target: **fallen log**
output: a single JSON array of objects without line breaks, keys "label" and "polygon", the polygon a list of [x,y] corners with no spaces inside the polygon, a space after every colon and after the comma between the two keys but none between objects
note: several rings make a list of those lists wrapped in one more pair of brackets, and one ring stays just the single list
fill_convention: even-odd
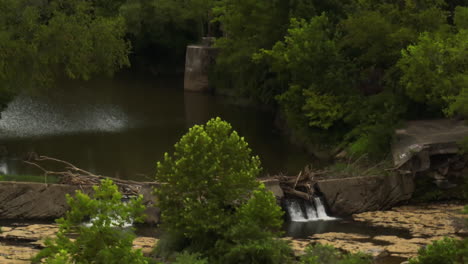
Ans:
[{"label": "fallen log", "polygon": [[298,197],[305,200],[310,201],[311,197],[309,194],[289,187],[283,187],[284,194],[285,193],[294,196]]},{"label": "fallen log", "polygon": [[[124,180],[95,174],[77,167],[71,163],[58,159],[46,156],[30,155],[29,159],[24,161],[25,163],[35,167],[42,171],[47,181],[47,176],[58,176],[61,184],[78,185],[98,185],[104,179],[111,179],[118,187],[120,192],[125,195],[138,195],[143,183],[129,180]],[[59,171],[54,171],[46,169],[42,163],[48,162],[62,167],[63,169]]]}]

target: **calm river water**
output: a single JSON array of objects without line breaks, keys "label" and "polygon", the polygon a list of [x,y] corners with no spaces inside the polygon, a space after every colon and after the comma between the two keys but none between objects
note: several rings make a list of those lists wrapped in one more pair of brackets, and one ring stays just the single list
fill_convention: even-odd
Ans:
[{"label": "calm river water", "polygon": [[125,75],[118,78],[96,80],[88,82],[67,82],[54,89],[38,95],[23,95],[16,98],[2,114],[0,121],[0,151],[6,153],[6,157],[0,159],[0,173],[13,174],[40,174],[37,170],[22,163],[21,160],[31,152],[54,157],[71,162],[82,168],[99,174],[127,179],[144,180],[151,180],[155,172],[156,162],[162,158],[164,152],[172,152],[173,146],[178,140],[192,125],[204,123],[211,118],[218,116],[230,122],[233,126],[249,143],[254,153],[259,155],[262,161],[265,173],[296,173],[308,163],[312,162],[313,158],[283,138],[273,124],[274,116],[255,108],[232,104],[226,98],[194,93],[184,93],[183,88],[183,77],[161,78],[157,79],[132,75]]}]

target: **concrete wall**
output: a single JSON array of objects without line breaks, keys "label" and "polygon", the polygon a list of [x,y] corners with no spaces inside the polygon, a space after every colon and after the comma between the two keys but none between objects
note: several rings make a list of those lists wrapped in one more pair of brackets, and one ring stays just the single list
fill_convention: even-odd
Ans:
[{"label": "concrete wall", "polygon": [[325,180],[319,181],[316,186],[325,198],[330,211],[333,215],[342,216],[368,211],[388,209],[400,202],[405,201],[410,199],[415,189],[414,181],[412,175],[403,175],[394,174],[390,175],[376,176]]},{"label": "concrete wall", "polygon": [[[87,194],[93,193],[92,186],[88,185],[84,186],[56,184],[33,183],[19,182],[0,182],[0,219],[55,219],[63,216],[69,208],[66,202],[66,194],[73,195],[78,189]],[[146,220],[147,223],[155,223],[159,222],[159,210],[153,206],[155,199],[152,193],[153,185],[149,183],[141,185],[140,194],[144,196],[143,202],[148,208],[146,212],[147,217]]]}]

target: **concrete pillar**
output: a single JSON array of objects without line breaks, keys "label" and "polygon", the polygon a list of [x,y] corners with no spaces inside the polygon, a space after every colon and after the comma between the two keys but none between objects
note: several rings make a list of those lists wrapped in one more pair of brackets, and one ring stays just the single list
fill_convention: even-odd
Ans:
[{"label": "concrete pillar", "polygon": [[211,90],[208,80],[209,67],[214,64],[217,52],[217,48],[211,46],[213,39],[211,38],[204,38],[202,45],[193,45],[187,46],[186,55],[186,59],[184,81],[184,91],[203,92],[210,92]]}]

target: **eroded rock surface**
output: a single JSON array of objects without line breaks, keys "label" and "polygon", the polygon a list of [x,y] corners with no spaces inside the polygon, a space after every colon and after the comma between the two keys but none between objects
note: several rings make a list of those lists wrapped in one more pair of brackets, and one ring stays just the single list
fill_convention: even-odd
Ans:
[{"label": "eroded rock surface", "polygon": [[[48,237],[53,237],[58,231],[58,226],[55,224],[34,224],[30,225],[25,225],[9,227],[1,227],[0,240],[0,263],[4,264],[17,264],[30,263],[30,259],[38,253],[44,246],[44,240]],[[138,237],[133,241],[134,248],[141,249],[144,255],[149,255],[159,239],[151,237]]]},{"label": "eroded rock surface", "polygon": [[438,205],[408,206],[397,207],[387,211],[369,212],[353,215],[354,220],[369,223],[369,228],[376,227],[387,227],[399,229],[409,232],[410,237],[402,237],[391,235],[381,235],[373,236],[361,234],[356,234],[333,232],[313,235],[306,240],[302,239],[299,240],[291,239],[293,247],[296,253],[303,253],[306,246],[317,243],[322,244],[328,244],[346,252],[363,252],[371,255],[376,259],[389,256],[403,258],[407,259],[416,256],[419,249],[431,243],[436,240],[440,240],[444,237],[448,237],[459,238],[467,235],[462,223],[468,216],[461,214],[463,206],[452,204],[440,204]]},{"label": "eroded rock surface", "polygon": [[374,226],[388,227],[395,228],[406,229],[411,233],[413,237],[421,237],[448,236],[460,234],[464,232],[463,225],[459,224],[461,221],[460,219],[467,217],[460,212],[464,209],[462,205],[446,204],[440,204],[438,205],[406,206],[397,207],[387,211],[367,212],[353,215],[353,219],[356,221],[365,222]]}]

